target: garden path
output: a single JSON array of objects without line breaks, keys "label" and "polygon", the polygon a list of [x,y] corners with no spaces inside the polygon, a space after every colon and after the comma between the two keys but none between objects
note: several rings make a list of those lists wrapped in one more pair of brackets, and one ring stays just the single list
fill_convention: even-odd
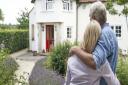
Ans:
[{"label": "garden path", "polygon": [[[16,56],[12,58],[16,58],[15,59],[19,66],[17,72],[16,70],[16,75],[18,79],[20,79],[21,82],[25,82],[28,83],[28,80],[34,66],[37,61],[41,59],[45,58],[45,56],[33,56],[32,53],[26,53],[23,55],[18,56],[14,55]],[[17,84],[15,85],[19,85],[21,84]]]}]

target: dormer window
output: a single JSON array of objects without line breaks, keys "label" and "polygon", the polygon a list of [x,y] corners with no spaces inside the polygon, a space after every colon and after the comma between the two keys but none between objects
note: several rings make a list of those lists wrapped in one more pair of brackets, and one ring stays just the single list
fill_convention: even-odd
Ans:
[{"label": "dormer window", "polygon": [[46,0],[46,10],[52,10],[53,8],[53,4],[54,0]]},{"label": "dormer window", "polygon": [[63,2],[63,9],[67,11],[71,10],[72,8],[72,2],[69,0],[62,0]]}]

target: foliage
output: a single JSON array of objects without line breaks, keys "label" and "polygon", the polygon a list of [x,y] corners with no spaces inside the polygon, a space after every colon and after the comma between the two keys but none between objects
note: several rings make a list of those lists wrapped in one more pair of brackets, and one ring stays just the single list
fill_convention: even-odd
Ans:
[{"label": "foliage", "polygon": [[4,19],[3,14],[1,8],[0,10],[0,20],[3,21]]},{"label": "foliage", "polygon": [[71,42],[66,41],[66,42],[61,43],[56,46],[53,50],[51,54],[50,52],[50,56],[49,54],[47,61],[46,59],[46,66],[50,68],[51,68],[59,73],[59,74],[64,75],[65,73],[66,67],[66,63],[67,59],[69,56],[69,51],[70,47],[74,44],[69,43]]},{"label": "foliage", "polygon": [[17,51],[25,48],[28,47],[28,30],[24,30],[14,29],[0,29],[0,49],[4,48],[8,48],[12,54],[12,52],[16,52]]},{"label": "foliage", "polygon": [[[128,77],[128,57],[127,55],[127,60],[124,59],[122,55],[119,55],[118,64],[117,65],[117,69],[116,73],[119,80],[121,84],[122,85],[128,85],[128,81],[127,83]],[[124,62],[124,60],[125,60],[125,61]]]},{"label": "foliage", "polygon": [[8,57],[8,55],[7,55],[9,51],[7,49],[3,49],[1,50],[0,51],[0,85],[14,85],[16,80],[15,75],[14,74],[17,69],[18,66],[14,59]]},{"label": "foliage", "polygon": [[17,25],[9,24],[0,24],[0,29],[15,29],[19,27]]},{"label": "foliage", "polygon": [[24,9],[26,10],[21,10],[21,13],[19,13],[19,18],[18,16],[17,20],[19,24],[19,28],[24,29],[28,28],[29,26],[29,13],[27,8]]},{"label": "foliage", "polygon": [[[126,20],[127,30],[128,28],[128,0],[107,0],[106,7],[109,12],[109,13],[114,15],[117,14],[121,15],[121,14],[125,16]],[[115,4],[123,6],[123,8],[121,12],[122,13],[118,13],[118,11],[114,8],[113,4]]]}]

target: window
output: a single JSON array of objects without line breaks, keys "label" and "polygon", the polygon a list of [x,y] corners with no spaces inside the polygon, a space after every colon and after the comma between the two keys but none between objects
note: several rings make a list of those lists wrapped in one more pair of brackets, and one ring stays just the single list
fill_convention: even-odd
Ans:
[{"label": "window", "polygon": [[71,27],[68,27],[67,30],[67,38],[71,38]]},{"label": "window", "polygon": [[46,0],[46,10],[52,10],[53,8],[53,0]]},{"label": "window", "polygon": [[72,2],[69,0],[62,0],[63,2],[63,9],[68,11],[72,9]]},{"label": "window", "polygon": [[32,36],[32,41],[34,41],[34,25],[33,23],[31,29],[32,27],[31,31],[32,29],[32,34],[31,32]]},{"label": "window", "polygon": [[111,29],[114,30],[114,26],[111,26]]},{"label": "window", "polygon": [[112,30],[115,32],[116,36],[117,37],[121,37],[121,26],[111,26]]},{"label": "window", "polygon": [[121,26],[116,26],[115,30],[116,34],[117,37],[121,37]]}]

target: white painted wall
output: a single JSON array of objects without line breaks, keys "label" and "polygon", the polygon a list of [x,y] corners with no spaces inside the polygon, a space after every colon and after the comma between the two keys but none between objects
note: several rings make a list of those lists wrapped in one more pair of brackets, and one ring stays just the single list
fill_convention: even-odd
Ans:
[{"label": "white painted wall", "polygon": [[36,21],[35,23],[36,12],[35,8],[33,8],[30,13],[29,16],[29,50],[30,50],[34,51],[35,49],[34,50],[34,45],[35,41],[32,41],[32,24],[34,24],[34,29],[35,27],[35,25]]}]

